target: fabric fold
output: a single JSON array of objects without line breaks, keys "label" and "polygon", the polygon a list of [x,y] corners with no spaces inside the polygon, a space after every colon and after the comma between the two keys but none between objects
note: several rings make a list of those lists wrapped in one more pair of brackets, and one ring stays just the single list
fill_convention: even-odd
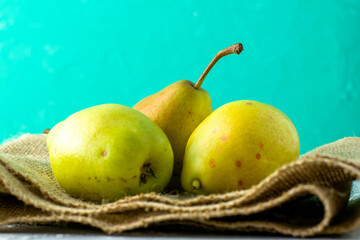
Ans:
[{"label": "fabric fold", "polygon": [[126,197],[115,202],[94,203],[71,197],[60,187],[51,171],[46,144],[46,135],[26,134],[0,146],[0,225],[15,223],[40,223],[75,222],[99,228],[109,234],[122,232],[154,225],[175,224],[222,231],[262,231],[304,237],[322,234],[334,234],[345,233],[357,229],[360,224],[360,199],[356,198],[349,199],[352,180],[360,180],[360,138],[355,137],[345,138],[315,149],[301,156],[299,160],[282,167],[251,189],[220,194],[197,196],[181,193],[176,195],[160,193],[152,193]]}]

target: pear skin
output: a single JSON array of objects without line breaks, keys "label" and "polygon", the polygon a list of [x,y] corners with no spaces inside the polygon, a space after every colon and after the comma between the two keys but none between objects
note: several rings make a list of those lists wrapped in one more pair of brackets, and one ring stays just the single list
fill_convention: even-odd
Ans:
[{"label": "pear skin", "polygon": [[172,146],[174,154],[174,168],[172,178],[168,187],[171,188],[176,189],[180,188],[180,180],[179,182],[182,166],[182,161],[187,141],[193,131],[212,111],[212,105],[210,95],[202,87],[198,90],[194,88],[194,84],[190,81],[186,80],[181,80],[170,85],[157,93],[145,98],[135,105],[133,108],[143,113],[155,122],[166,134]]},{"label": "pear skin", "polygon": [[150,192],[159,192],[164,190],[171,178],[173,166],[173,154],[171,145],[166,135],[156,124],[143,114],[129,107],[117,104],[104,104],[82,110],[73,114],[52,128],[47,137],[47,144],[49,152],[50,163],[52,171],[59,184],[72,196],[97,202],[106,201],[114,201],[127,196]]},{"label": "pear skin", "polygon": [[254,101],[244,100],[226,104],[216,110],[201,123],[193,132],[188,141],[186,148],[181,178],[183,188],[189,193],[200,194],[221,193],[230,191],[247,189],[257,184],[283,165],[291,162],[297,160],[299,156],[300,144],[299,137],[295,127],[290,119],[281,111],[270,105]]},{"label": "pear skin", "polygon": [[143,113],[155,122],[166,134],[172,146],[174,154],[174,165],[173,174],[167,189],[181,189],[180,177],[182,168],[185,149],[188,139],[197,126],[212,112],[212,106],[210,96],[201,86],[206,76],[219,59],[227,55],[235,53],[239,55],[243,48],[241,43],[237,43],[217,53],[215,57],[210,63],[195,84],[187,80],[181,80],[170,85],[157,93],[145,98],[136,104],[133,108]]}]

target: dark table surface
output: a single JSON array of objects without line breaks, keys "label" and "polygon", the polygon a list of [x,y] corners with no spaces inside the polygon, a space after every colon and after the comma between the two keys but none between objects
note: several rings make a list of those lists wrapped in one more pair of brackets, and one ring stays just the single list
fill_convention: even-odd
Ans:
[{"label": "dark table surface", "polygon": [[[258,240],[263,239],[279,239],[283,240],[292,239],[303,239],[301,238],[295,238],[287,236],[259,233],[213,233],[201,231],[190,230],[183,227],[179,228],[172,227],[174,228],[145,230],[140,230],[129,232],[119,235],[108,235],[97,229],[79,225],[55,226],[47,226],[43,225],[37,226],[33,226],[18,224],[14,224],[0,227],[0,239],[19,240],[44,239],[68,239],[76,240],[89,239],[105,240],[112,239],[135,239],[139,240],[148,239],[184,239],[188,240],[199,239],[254,239]],[[342,235],[330,236],[316,236],[315,238],[311,238],[312,240],[319,239],[360,239],[360,228],[358,231],[351,233]]]}]

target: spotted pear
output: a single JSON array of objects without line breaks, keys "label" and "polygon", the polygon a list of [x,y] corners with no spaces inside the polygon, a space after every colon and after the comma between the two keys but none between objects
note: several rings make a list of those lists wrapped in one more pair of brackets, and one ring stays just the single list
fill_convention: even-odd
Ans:
[{"label": "spotted pear", "polygon": [[182,187],[188,192],[198,194],[221,193],[236,190],[247,189],[257,184],[281,166],[298,159],[300,146],[299,138],[295,127],[290,119],[282,112],[276,108],[270,105],[254,101],[243,100],[226,104],[216,110],[201,123],[195,130],[190,137],[186,147],[181,178]]},{"label": "spotted pear", "polygon": [[188,80],[181,80],[170,85],[162,90],[139,101],[133,108],[140,111],[154,121],[165,133],[169,139],[174,153],[174,165],[172,177],[168,186],[169,189],[181,189],[180,177],[186,144],[190,135],[194,130],[212,111],[212,105],[210,97],[207,91],[200,87],[209,72],[218,60],[227,55],[235,53],[239,55],[243,48],[241,43],[237,43],[217,53],[214,59],[213,59],[195,84]]},{"label": "spotted pear", "polygon": [[52,172],[60,185],[72,196],[93,201],[114,201],[125,196],[154,191],[158,192],[164,190],[171,177],[173,165],[173,153],[169,140],[160,128],[156,124],[143,114],[131,108],[118,104],[103,104],[82,110],[73,114],[52,128],[48,134],[47,141]]}]

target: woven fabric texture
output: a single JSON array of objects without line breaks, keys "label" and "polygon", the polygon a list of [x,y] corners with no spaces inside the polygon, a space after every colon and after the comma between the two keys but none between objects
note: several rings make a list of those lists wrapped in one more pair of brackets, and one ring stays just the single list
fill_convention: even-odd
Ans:
[{"label": "woven fabric texture", "polygon": [[318,148],[303,155],[296,161],[282,167],[251,189],[220,194],[197,196],[181,193],[177,195],[155,193],[143,194],[127,197],[111,203],[93,203],[71,197],[58,184],[51,171],[46,144],[46,135],[25,134],[15,140],[0,145],[0,225],[15,223],[43,223],[74,222],[93,226],[101,229],[107,233],[117,233],[155,225],[178,224],[218,231],[263,231],[303,237],[324,234],[339,234],[356,230],[360,224],[360,199],[355,198],[349,199],[352,181],[360,178],[360,137],[345,138]]}]

